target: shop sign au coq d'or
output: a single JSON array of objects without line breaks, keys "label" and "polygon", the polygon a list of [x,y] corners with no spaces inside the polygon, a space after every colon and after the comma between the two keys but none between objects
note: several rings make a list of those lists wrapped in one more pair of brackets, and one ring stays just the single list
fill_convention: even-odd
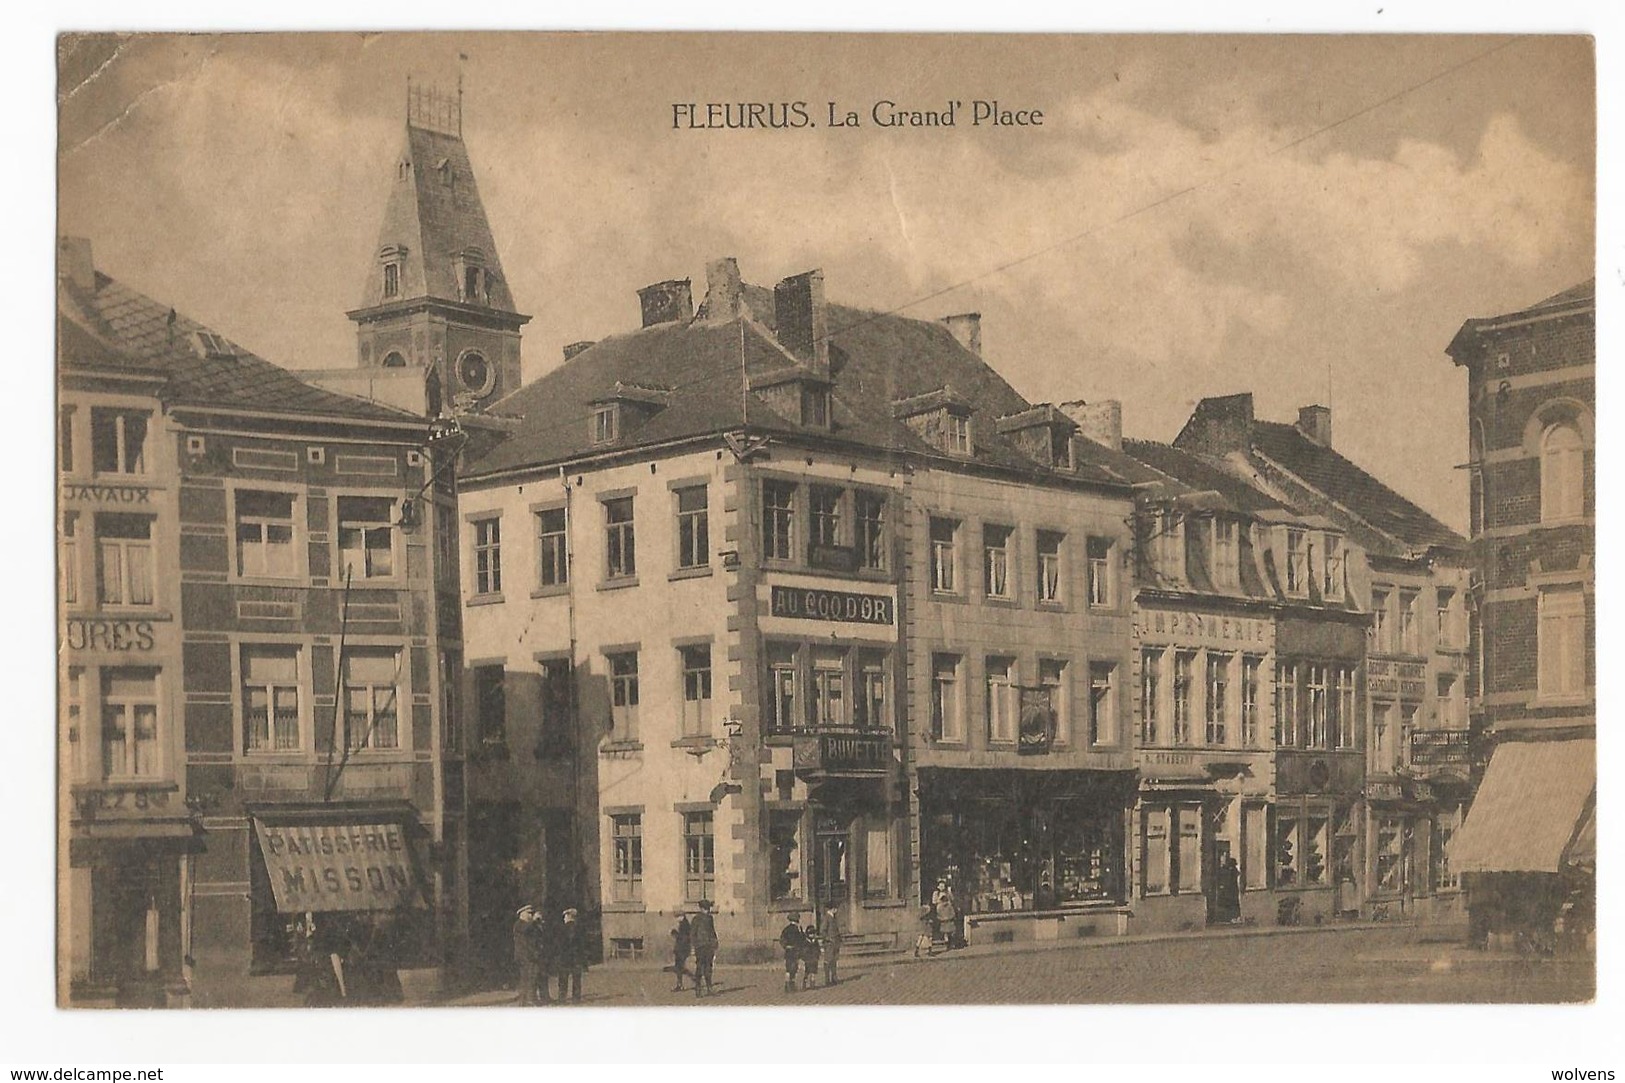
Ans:
[{"label": "shop sign au coq d'or", "polygon": [[891,597],[826,589],[773,585],[770,596],[770,614],[776,617],[891,626],[894,622],[895,603]]}]

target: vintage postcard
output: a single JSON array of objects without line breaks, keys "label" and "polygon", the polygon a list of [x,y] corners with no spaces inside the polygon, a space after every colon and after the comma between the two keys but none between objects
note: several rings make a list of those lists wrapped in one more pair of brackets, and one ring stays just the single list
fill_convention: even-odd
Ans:
[{"label": "vintage postcard", "polygon": [[1586,36],[1219,36],[443,33],[73,34],[58,39],[57,421],[58,975],[59,1007],[660,1006],[1217,1002],[1580,1002],[1595,991],[1595,57]]}]

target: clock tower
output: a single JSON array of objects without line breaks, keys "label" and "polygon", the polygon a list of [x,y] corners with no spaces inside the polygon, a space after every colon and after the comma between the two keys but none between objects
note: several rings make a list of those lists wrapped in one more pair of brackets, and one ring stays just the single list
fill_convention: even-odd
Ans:
[{"label": "clock tower", "polygon": [[521,328],[530,318],[516,310],[480,196],[462,132],[461,88],[454,97],[408,83],[405,142],[392,167],[391,190],[360,306],[347,313],[357,326],[359,366],[372,388],[404,407],[435,416],[474,414],[519,386],[521,375]]}]

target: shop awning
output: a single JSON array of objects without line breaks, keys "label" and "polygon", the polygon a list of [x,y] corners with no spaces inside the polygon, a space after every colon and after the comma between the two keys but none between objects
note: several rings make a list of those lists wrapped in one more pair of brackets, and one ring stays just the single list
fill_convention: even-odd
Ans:
[{"label": "shop awning", "polygon": [[404,822],[397,820],[335,820],[328,822],[279,822],[254,819],[259,844],[279,912],[384,910],[424,906]]},{"label": "shop awning", "polygon": [[1595,741],[1589,740],[1504,743],[1496,749],[1466,818],[1450,843],[1449,860],[1452,870],[1464,873],[1531,872],[1559,873],[1566,852],[1594,795],[1596,780]]}]

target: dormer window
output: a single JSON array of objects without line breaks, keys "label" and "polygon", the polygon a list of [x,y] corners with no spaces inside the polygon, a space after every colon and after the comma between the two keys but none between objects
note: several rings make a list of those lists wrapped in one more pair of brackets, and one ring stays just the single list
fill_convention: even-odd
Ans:
[{"label": "dormer window", "polygon": [[831,405],[831,392],[826,386],[804,386],[801,395],[801,425],[825,429],[830,427]]},{"label": "dormer window", "polygon": [[442,184],[449,187],[453,185],[454,181],[454,170],[448,158],[441,158],[436,165],[436,170],[440,178]]},{"label": "dormer window", "polygon": [[235,357],[235,352],[228,342],[221,336],[211,331],[201,329],[193,333],[194,347],[199,356],[208,359],[221,359]]},{"label": "dormer window", "polygon": [[612,442],[618,437],[618,404],[610,403],[597,406],[594,411],[592,422],[592,439],[594,444],[602,444]]},{"label": "dormer window", "polygon": [[1212,520],[1212,566],[1215,585],[1222,589],[1236,589],[1239,585],[1239,553],[1237,521],[1216,515]]},{"label": "dormer window", "polygon": [[969,423],[971,411],[971,403],[948,385],[936,390],[892,401],[893,416],[903,421],[927,444],[953,455],[969,457],[973,451]]},{"label": "dormer window", "polygon": [[1324,601],[1341,601],[1344,593],[1344,569],[1345,561],[1341,536],[1328,533],[1324,535],[1321,566],[1322,576],[1321,592]]},{"label": "dormer window", "polygon": [[949,412],[946,418],[944,431],[946,450],[951,454],[965,456],[969,456],[971,452],[971,443],[968,416]]},{"label": "dormer window", "polygon": [[479,248],[469,247],[458,253],[453,262],[453,270],[459,293],[459,300],[469,304],[481,304],[485,302],[488,288],[488,275],[484,265],[485,259],[483,251]]},{"label": "dormer window", "polygon": [[394,262],[383,265],[383,298],[388,299],[398,297],[400,292],[400,265]]},{"label": "dormer window", "polygon": [[470,302],[475,302],[483,299],[483,270],[476,266],[464,266],[462,278],[463,300]]},{"label": "dormer window", "polygon": [[1285,532],[1284,588],[1288,595],[1302,596],[1308,593],[1310,556],[1308,535],[1305,530],[1289,528]]}]

